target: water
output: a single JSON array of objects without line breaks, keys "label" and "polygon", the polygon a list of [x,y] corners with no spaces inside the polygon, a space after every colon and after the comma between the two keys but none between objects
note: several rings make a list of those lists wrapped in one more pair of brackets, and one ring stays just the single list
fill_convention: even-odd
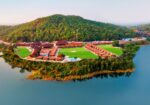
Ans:
[{"label": "water", "polygon": [[145,46],[140,49],[135,58],[134,61],[136,65],[136,70],[130,77],[106,78],[103,79],[97,78],[81,82],[65,82],[39,81],[41,80],[35,81],[27,80],[25,79],[26,73],[21,74],[18,69],[11,69],[11,68],[8,64],[7,65],[1,57],[0,60],[0,105],[150,105],[150,50],[150,46]]}]

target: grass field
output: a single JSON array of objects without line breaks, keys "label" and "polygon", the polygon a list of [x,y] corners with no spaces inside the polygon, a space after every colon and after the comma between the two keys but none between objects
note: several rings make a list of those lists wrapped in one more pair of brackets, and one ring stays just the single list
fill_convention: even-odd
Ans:
[{"label": "grass field", "polygon": [[15,49],[15,53],[21,57],[24,58],[30,55],[31,53],[27,48],[23,47],[18,47]]},{"label": "grass field", "polygon": [[92,53],[86,49],[82,47],[78,47],[80,48],[64,48],[60,49],[59,54],[63,54],[70,57],[77,57],[83,59],[94,59],[98,58],[98,56]]},{"label": "grass field", "polygon": [[119,56],[123,54],[123,53],[122,49],[118,47],[114,47],[111,45],[98,45],[98,47],[100,47],[108,51],[113,53],[114,54],[118,55]]}]

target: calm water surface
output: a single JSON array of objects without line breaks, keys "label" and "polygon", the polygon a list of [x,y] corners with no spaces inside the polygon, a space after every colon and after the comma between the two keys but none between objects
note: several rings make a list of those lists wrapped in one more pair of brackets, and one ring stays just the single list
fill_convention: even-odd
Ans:
[{"label": "calm water surface", "polygon": [[0,60],[0,105],[150,105],[150,46],[145,46],[140,49],[135,58],[134,61],[136,65],[136,71],[129,77],[108,78],[102,79],[100,78],[96,78],[89,80],[81,82],[63,82],[41,81],[33,81],[27,80],[25,79],[26,73],[22,74],[19,71],[19,69],[11,69],[11,66],[4,62],[4,61],[1,57]]}]

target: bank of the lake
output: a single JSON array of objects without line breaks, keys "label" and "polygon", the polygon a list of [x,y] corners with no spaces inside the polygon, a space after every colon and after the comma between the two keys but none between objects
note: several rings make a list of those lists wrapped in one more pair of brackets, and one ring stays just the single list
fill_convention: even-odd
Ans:
[{"label": "bank of the lake", "polygon": [[97,71],[92,73],[88,73],[83,75],[71,75],[63,77],[64,78],[58,77],[54,78],[47,75],[42,75],[39,70],[35,71],[31,71],[33,72],[27,76],[27,79],[33,80],[38,79],[37,76],[40,75],[40,79],[43,80],[51,80],[55,81],[53,80],[58,81],[66,81],[77,80],[81,80],[92,79],[94,77],[107,76],[105,77],[112,76],[116,76],[116,75],[120,76],[127,75],[125,76],[130,76],[130,74],[134,72],[134,69],[129,69],[125,70],[120,70],[110,71],[112,70]]}]

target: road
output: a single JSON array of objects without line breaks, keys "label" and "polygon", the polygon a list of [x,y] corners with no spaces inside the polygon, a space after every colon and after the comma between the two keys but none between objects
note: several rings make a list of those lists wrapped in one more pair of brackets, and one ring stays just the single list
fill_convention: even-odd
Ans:
[{"label": "road", "polygon": [[0,44],[9,45],[13,44],[11,43],[9,43],[2,40],[0,40]]}]

